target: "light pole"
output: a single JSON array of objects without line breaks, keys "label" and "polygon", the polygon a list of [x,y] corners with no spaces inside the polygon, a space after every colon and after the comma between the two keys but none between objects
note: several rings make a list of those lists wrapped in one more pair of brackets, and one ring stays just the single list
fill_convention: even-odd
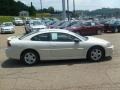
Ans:
[{"label": "light pole", "polygon": [[67,0],[67,11],[68,21],[70,19],[69,12],[69,0]]},{"label": "light pole", "polygon": [[42,0],[40,0],[41,10],[42,12]]},{"label": "light pole", "polygon": [[63,15],[62,19],[65,20],[66,16],[66,12],[65,5],[65,0],[62,0],[62,5],[63,11]]},{"label": "light pole", "polygon": [[75,14],[75,0],[73,0],[73,11]]}]

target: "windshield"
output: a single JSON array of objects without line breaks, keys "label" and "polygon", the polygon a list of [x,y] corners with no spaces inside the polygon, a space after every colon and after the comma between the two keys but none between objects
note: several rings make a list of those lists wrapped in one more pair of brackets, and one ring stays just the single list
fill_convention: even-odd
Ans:
[{"label": "windshield", "polygon": [[69,22],[64,22],[61,26],[61,27],[65,27],[69,25],[71,23]]},{"label": "windshield", "polygon": [[40,21],[33,21],[32,20],[31,25],[35,26],[36,25],[42,25],[44,24]]},{"label": "windshield", "polygon": [[70,22],[67,27],[69,27],[77,23],[75,20],[74,22]]},{"label": "windshield", "polygon": [[12,26],[14,24],[10,23],[3,23],[2,26]]},{"label": "windshield", "polygon": [[33,31],[33,32],[26,34],[25,34],[19,38],[21,40],[28,36],[29,36],[39,31]]},{"label": "windshield", "polygon": [[81,37],[79,38],[85,41],[89,40],[88,39],[88,37],[82,36],[76,33],[73,33],[76,35],[74,36]]},{"label": "windshield", "polygon": [[82,26],[82,23],[78,22],[70,26],[73,27],[77,27]]},{"label": "windshield", "polygon": [[57,26],[61,26],[64,22],[59,22]]}]

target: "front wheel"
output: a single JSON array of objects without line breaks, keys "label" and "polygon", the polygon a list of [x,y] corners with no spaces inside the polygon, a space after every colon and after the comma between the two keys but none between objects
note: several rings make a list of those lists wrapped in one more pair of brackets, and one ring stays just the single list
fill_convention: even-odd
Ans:
[{"label": "front wheel", "polygon": [[28,65],[32,65],[37,64],[37,63],[39,60],[39,56],[35,51],[29,50],[24,52],[23,53],[21,56],[21,60],[22,60],[24,64]]},{"label": "front wheel", "polygon": [[97,35],[102,35],[102,30],[97,30]]},{"label": "front wheel", "polygon": [[118,33],[119,32],[118,28],[116,28],[111,32],[116,33]]},{"label": "front wheel", "polygon": [[103,59],[105,55],[104,49],[100,47],[94,47],[92,48],[88,51],[87,58],[93,61],[99,61]]}]

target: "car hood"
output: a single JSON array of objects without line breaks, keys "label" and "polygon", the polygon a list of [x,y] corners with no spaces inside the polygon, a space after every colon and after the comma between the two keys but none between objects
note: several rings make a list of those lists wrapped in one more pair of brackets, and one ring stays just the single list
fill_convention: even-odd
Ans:
[{"label": "car hood", "polygon": [[37,25],[35,26],[31,26],[31,28],[36,29],[45,29],[47,27],[43,25]]},{"label": "car hood", "polygon": [[94,37],[90,36],[85,36],[89,39],[86,41],[93,44],[107,44],[111,42],[106,41],[106,40]]},{"label": "car hood", "polygon": [[12,26],[8,26],[4,27],[0,27],[3,29],[11,29],[15,27]]}]

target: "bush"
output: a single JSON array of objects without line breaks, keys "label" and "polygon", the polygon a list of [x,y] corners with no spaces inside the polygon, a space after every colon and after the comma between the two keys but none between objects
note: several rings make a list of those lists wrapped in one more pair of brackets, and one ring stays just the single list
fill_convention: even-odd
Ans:
[{"label": "bush", "polygon": [[38,13],[37,12],[36,17],[41,17],[39,18],[46,17],[51,17],[51,14],[49,13]]},{"label": "bush", "polygon": [[13,19],[13,17],[11,16],[0,16],[0,23],[5,22],[11,22]]}]

